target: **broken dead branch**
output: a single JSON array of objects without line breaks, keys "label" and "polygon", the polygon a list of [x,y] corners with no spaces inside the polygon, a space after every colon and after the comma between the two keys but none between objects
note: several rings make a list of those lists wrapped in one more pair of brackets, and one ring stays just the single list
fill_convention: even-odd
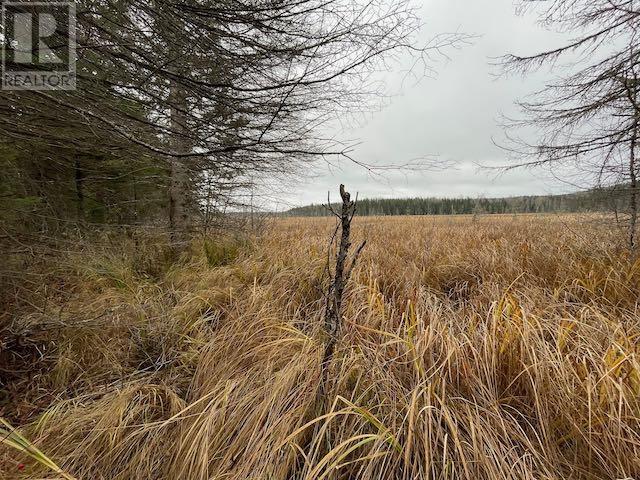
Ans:
[{"label": "broken dead branch", "polygon": [[340,192],[342,202],[341,213],[335,212],[330,203],[328,207],[339,219],[330,242],[330,250],[340,231],[340,240],[336,255],[335,272],[332,277],[328,259],[327,267],[331,281],[327,291],[324,321],[324,329],[327,337],[322,365],[323,373],[322,382],[324,391],[326,384],[328,367],[332,359],[341,328],[342,320],[341,314],[342,304],[345,288],[357,261],[366,244],[366,240],[360,244],[349,261],[349,252],[351,245],[350,235],[351,231],[351,224],[356,212],[356,201],[352,201],[350,195],[341,183]]}]

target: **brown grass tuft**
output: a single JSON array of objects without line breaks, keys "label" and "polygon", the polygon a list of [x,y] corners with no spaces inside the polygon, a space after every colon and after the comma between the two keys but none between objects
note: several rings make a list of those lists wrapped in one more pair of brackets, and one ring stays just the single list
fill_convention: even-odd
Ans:
[{"label": "brown grass tuft", "polygon": [[[23,423],[22,433],[66,472],[79,479],[402,479],[616,479],[640,477],[640,262],[632,263],[618,246],[614,233],[593,224],[587,230],[579,217],[507,216],[473,220],[465,217],[359,218],[353,231],[369,243],[352,277],[344,307],[344,331],[330,370],[331,394],[325,403],[319,400],[323,271],[331,223],[324,219],[281,219],[256,238],[198,238],[184,254],[172,257],[158,238],[67,253],[60,294],[36,293],[12,315],[2,358],[23,370],[3,377],[8,399],[3,414]],[[7,446],[0,453],[0,478],[43,478],[44,469]]]}]

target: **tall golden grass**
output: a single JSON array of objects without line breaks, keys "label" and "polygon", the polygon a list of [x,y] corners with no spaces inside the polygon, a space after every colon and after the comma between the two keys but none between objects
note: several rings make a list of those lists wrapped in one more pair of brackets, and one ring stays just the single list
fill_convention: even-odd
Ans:
[{"label": "tall golden grass", "polygon": [[[640,479],[640,262],[631,260],[618,243],[619,234],[591,217],[504,216],[500,217],[406,217],[357,219],[353,233],[369,241],[348,286],[342,334],[331,364],[325,398],[320,398],[323,296],[328,238],[334,224],[328,219],[277,219],[263,233],[243,239],[220,236],[196,239],[180,258],[170,260],[162,243],[124,241],[70,252],[46,281],[57,286],[33,290],[27,306],[15,312],[9,333],[20,336],[20,356],[5,356],[25,371],[7,379],[9,403],[3,414],[22,424],[21,433],[68,475],[78,479],[306,479]],[[60,478],[8,445],[0,451],[0,478]]]}]

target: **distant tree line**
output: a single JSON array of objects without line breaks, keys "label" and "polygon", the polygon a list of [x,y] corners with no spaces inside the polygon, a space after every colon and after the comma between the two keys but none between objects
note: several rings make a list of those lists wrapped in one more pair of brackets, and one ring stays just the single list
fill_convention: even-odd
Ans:
[{"label": "distant tree line", "polygon": [[[615,210],[616,204],[623,199],[617,199],[612,189],[595,189],[589,191],[560,195],[523,196],[500,198],[435,198],[377,199],[362,199],[358,201],[357,208],[358,214],[365,216],[416,215],[495,214],[526,213],[547,213],[558,212],[563,213],[608,211]],[[313,204],[288,210],[285,215],[296,216],[326,216],[331,215],[326,207],[320,204]]]}]

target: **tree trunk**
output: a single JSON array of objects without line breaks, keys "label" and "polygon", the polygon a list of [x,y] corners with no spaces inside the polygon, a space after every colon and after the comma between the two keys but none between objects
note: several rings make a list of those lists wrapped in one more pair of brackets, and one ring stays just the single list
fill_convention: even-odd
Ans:
[{"label": "tree trunk", "polygon": [[[169,206],[169,223],[172,239],[178,239],[183,236],[188,226],[187,198],[189,185],[188,170],[185,162],[187,157],[174,156],[169,159],[170,167]],[[171,106],[170,116],[171,138],[171,146],[174,153],[181,154],[188,153],[189,147],[186,138],[187,129],[186,124],[186,98],[184,92],[173,82],[169,94]]]},{"label": "tree trunk", "polygon": [[637,178],[635,152],[637,138],[636,137],[638,124],[636,123],[633,130],[633,136],[631,140],[629,163],[630,187],[629,205],[630,209],[630,214],[628,238],[629,247],[634,253],[638,247],[636,235],[638,211],[638,205]]},{"label": "tree trunk", "polygon": [[84,179],[84,173],[81,168],[77,157],[74,162],[74,175],[75,179],[76,199],[76,214],[78,222],[84,218],[84,191],[83,187]]},{"label": "tree trunk", "polygon": [[186,230],[187,221],[186,208],[186,197],[185,190],[187,183],[187,171],[181,159],[177,158],[170,158],[170,176],[169,199],[169,218],[170,228],[172,235],[179,236]]}]

